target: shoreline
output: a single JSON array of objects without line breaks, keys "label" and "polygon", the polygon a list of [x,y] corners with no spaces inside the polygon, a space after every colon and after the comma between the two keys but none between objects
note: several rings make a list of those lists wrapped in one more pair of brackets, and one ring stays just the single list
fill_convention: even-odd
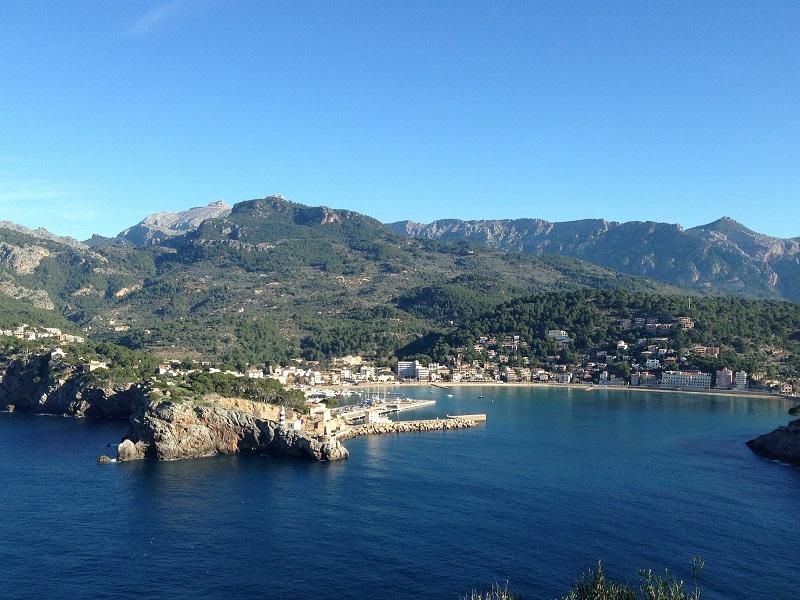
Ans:
[{"label": "shoreline", "polygon": [[667,393],[687,395],[705,395],[740,398],[750,398],[766,400],[793,400],[800,403],[800,397],[777,394],[765,392],[710,389],[706,390],[693,390],[638,386],[626,386],[571,383],[567,384],[540,382],[440,382],[396,382],[384,383],[372,382],[368,385],[327,385],[313,386],[313,389],[323,389],[356,391],[362,389],[386,388],[397,387],[432,387],[442,390],[457,388],[485,387],[490,388],[552,388],[573,389],[587,391],[597,391],[608,390],[619,391]]}]

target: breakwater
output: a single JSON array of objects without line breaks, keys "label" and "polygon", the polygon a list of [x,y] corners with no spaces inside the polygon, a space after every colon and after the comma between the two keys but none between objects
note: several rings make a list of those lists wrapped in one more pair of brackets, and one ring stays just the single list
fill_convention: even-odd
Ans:
[{"label": "breakwater", "polygon": [[366,435],[394,433],[419,432],[462,429],[478,427],[478,421],[462,418],[447,418],[443,419],[413,420],[409,421],[394,421],[379,423],[372,423],[352,427],[337,435],[339,441]]}]

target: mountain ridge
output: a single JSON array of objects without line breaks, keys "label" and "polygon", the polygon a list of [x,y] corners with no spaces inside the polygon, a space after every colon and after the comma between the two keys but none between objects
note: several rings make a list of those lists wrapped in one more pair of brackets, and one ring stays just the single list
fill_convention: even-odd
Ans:
[{"label": "mountain ridge", "polygon": [[406,220],[387,224],[394,232],[405,237],[447,241],[465,240],[508,252],[522,252],[535,255],[560,255],[587,260],[629,275],[649,277],[665,283],[687,286],[693,289],[758,297],[785,298],[800,302],[800,238],[779,238],[756,232],[729,217],[723,217],[710,223],[686,229],[682,225],[649,221],[630,221],[622,222],[594,219],[554,222],[533,218],[482,220],[443,219],[424,224]]}]

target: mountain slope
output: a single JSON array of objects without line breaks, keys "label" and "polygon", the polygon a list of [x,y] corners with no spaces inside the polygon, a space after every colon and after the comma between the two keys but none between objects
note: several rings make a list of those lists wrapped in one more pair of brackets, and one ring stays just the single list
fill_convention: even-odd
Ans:
[{"label": "mountain slope", "polygon": [[753,232],[730,218],[723,218],[710,224],[686,230],[679,225],[653,222],[611,222],[603,220],[585,220],[555,223],[537,219],[463,221],[454,219],[436,221],[427,225],[406,221],[389,224],[389,228],[404,237],[451,241],[464,239],[508,252],[523,252],[535,255],[560,255],[583,259],[629,275],[649,277],[664,282],[707,291],[757,297],[776,297],[800,301],[800,238],[780,239]]},{"label": "mountain slope", "polygon": [[232,208],[224,202],[220,200],[203,207],[195,207],[187,210],[174,213],[168,212],[161,212],[150,215],[136,225],[124,230],[114,238],[107,238],[95,235],[84,243],[88,245],[97,246],[111,244],[142,246],[158,244],[169,238],[198,228],[205,220],[227,216]]},{"label": "mountain slope", "polygon": [[238,203],[218,216],[195,221],[174,216],[148,220],[149,227],[173,227],[165,238],[151,237],[146,245],[108,243],[89,248],[9,229],[0,230],[0,293],[38,305],[66,317],[92,337],[157,351],[166,356],[214,357],[238,364],[289,359],[301,354],[311,358],[364,352],[387,357],[404,344],[439,327],[448,326],[501,301],[542,290],[566,290],[584,287],[619,287],[665,292],[666,286],[624,275],[576,259],[511,254],[468,244],[404,239],[371,217],[351,211],[301,205],[276,196]]}]

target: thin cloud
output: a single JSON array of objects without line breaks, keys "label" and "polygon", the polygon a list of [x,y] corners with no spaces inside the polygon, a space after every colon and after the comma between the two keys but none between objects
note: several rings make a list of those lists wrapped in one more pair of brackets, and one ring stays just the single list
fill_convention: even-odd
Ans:
[{"label": "thin cloud", "polygon": [[74,185],[54,183],[36,179],[19,179],[15,180],[0,180],[0,203],[5,205],[47,200],[55,200],[73,198],[81,192],[80,188]]},{"label": "thin cloud", "polygon": [[179,17],[186,12],[188,5],[185,0],[171,0],[154,8],[138,17],[131,28],[130,32],[135,35],[145,35],[152,32],[158,28],[164,23]]},{"label": "thin cloud", "polygon": [[221,4],[219,0],[168,0],[141,15],[135,20],[128,33],[135,36],[144,36],[155,32],[174,22],[183,22],[218,8]]}]

